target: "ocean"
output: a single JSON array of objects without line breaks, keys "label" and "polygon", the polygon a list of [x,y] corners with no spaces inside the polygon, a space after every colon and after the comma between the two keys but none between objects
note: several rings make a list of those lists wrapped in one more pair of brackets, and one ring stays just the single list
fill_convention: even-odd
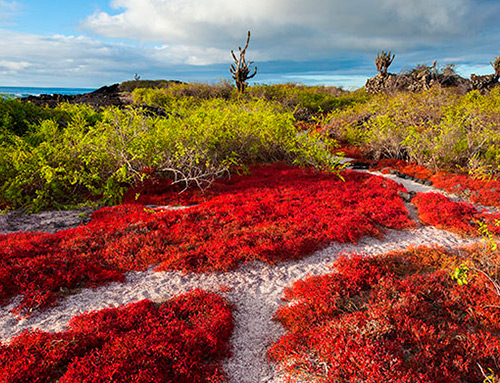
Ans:
[{"label": "ocean", "polygon": [[73,88],[55,88],[33,87],[4,87],[0,86],[0,96],[15,97],[25,97],[30,95],[37,96],[41,94],[57,94],[72,95],[88,93],[93,91],[97,89]]}]

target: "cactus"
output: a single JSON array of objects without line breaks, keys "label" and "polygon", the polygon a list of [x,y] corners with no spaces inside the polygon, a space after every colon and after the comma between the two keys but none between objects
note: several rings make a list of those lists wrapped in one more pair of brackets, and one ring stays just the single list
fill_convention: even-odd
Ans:
[{"label": "cactus", "polygon": [[245,62],[245,56],[246,50],[248,46],[250,38],[250,30],[248,33],[246,44],[243,50],[239,46],[239,58],[237,58],[233,50],[230,51],[234,60],[234,64],[231,64],[230,72],[231,72],[235,81],[237,88],[239,92],[243,93],[247,85],[248,85],[247,80],[252,78],[256,75],[257,71],[257,67],[254,67],[254,72],[250,75],[251,68],[250,67],[254,62]]},{"label": "cactus", "polygon": [[393,61],[395,57],[394,53],[391,58],[391,51],[387,52],[383,51],[382,52],[377,54],[377,57],[375,61],[377,68],[377,69],[384,78],[387,74],[388,67],[390,66]]},{"label": "cactus", "polygon": [[500,77],[500,52],[498,57],[494,57],[495,61],[491,62],[490,60],[490,63],[493,68],[495,72],[495,81],[499,81],[498,80]]}]

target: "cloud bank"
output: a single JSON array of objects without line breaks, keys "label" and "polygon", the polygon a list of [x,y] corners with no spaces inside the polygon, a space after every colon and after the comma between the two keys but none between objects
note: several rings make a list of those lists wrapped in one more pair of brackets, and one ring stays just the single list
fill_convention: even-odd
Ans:
[{"label": "cloud bank", "polygon": [[182,57],[179,47],[184,51],[185,62],[188,62],[191,52],[201,52],[208,49],[212,50],[206,60],[212,63],[228,61],[227,51],[243,42],[248,29],[253,32],[253,50],[257,57],[264,60],[279,59],[307,60],[325,56],[325,52],[337,50],[372,52],[377,49],[408,50],[424,45],[436,46],[446,40],[459,38],[473,27],[468,16],[472,9],[472,0],[379,0],[375,1],[357,0],[254,0],[250,3],[231,0],[113,0],[114,13],[97,12],[84,20],[83,27],[99,35],[107,37],[160,43],[165,51],[176,51],[178,57]]},{"label": "cloud bank", "polygon": [[253,33],[247,57],[258,64],[259,74],[255,80],[259,82],[295,81],[353,86],[361,86],[366,78],[376,73],[373,60],[377,51],[390,49],[397,54],[391,69],[397,71],[437,59],[439,66],[454,62],[463,73],[488,73],[488,63],[500,48],[500,27],[496,15],[500,14],[500,3],[496,0],[255,0],[248,2],[229,0],[112,0],[110,11],[81,16],[80,29],[72,35],[47,35],[22,33],[8,28],[13,21],[22,22],[23,1],[0,0],[0,85],[77,86],[92,87],[130,79],[137,72],[144,78],[167,78],[188,81],[213,81],[220,78],[229,79],[228,64],[231,60],[230,51],[243,44],[248,29]]},{"label": "cloud bank", "polygon": [[[121,81],[128,78],[142,65],[145,53],[130,46],[106,43],[90,38],[82,36],[71,36],[59,35],[45,36],[15,32],[0,29],[1,38],[0,43],[0,76],[3,85],[20,86],[29,86],[35,83],[39,86],[62,86],[73,83],[83,87],[87,86],[92,87],[100,83],[116,80]],[[154,59],[147,58],[148,66],[154,65]]]}]

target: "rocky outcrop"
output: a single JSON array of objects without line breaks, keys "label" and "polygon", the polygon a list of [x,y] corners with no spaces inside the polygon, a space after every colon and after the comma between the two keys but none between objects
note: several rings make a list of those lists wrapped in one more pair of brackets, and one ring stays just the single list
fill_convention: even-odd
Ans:
[{"label": "rocky outcrop", "polygon": [[438,86],[446,88],[456,88],[462,93],[466,93],[472,90],[486,90],[498,85],[498,77],[494,75],[479,76],[472,74],[470,79],[466,79],[458,75],[452,70],[445,70],[441,72],[437,72],[428,67],[417,68],[408,73],[396,74],[389,73],[385,76],[380,73],[366,81],[365,87],[368,92],[374,94],[385,92],[386,93],[405,91],[417,92],[427,90],[434,86]]},{"label": "rocky outcrop", "polygon": [[365,87],[368,92],[374,94],[383,92],[406,91],[411,91],[416,92],[429,89],[436,84],[436,80],[433,77],[430,72],[426,71],[408,74],[402,74],[398,75],[390,73],[384,76],[379,73],[374,77],[367,80]]},{"label": "rocky outcrop", "polygon": [[115,106],[122,108],[132,105],[133,107],[142,109],[146,115],[167,117],[169,115],[163,108],[146,105],[133,105],[133,99],[129,92],[123,92],[121,84],[115,84],[110,86],[105,86],[93,92],[83,94],[75,95],[47,94],[43,94],[39,96],[30,96],[20,99],[24,102],[29,102],[39,106],[47,106],[52,108],[61,103],[80,104],[86,104],[98,109],[102,107]]},{"label": "rocky outcrop", "polygon": [[488,89],[498,84],[498,78],[495,74],[478,76],[479,75],[472,74],[470,80],[472,89],[482,90],[483,89]]},{"label": "rocky outcrop", "polygon": [[32,103],[36,105],[53,107],[63,102],[73,104],[85,104],[96,107],[107,106],[122,106],[131,104],[131,101],[120,90],[120,84],[114,84],[109,86],[105,86],[93,92],[84,94],[74,95],[48,94],[43,94],[39,96],[29,96],[21,100]]}]

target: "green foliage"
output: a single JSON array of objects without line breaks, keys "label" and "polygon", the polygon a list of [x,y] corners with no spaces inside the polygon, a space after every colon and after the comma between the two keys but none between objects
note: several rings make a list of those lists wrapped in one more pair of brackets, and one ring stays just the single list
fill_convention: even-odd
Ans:
[{"label": "green foliage", "polygon": [[62,119],[65,115],[60,111],[36,106],[30,103],[25,103],[17,99],[2,98],[0,95],[0,139],[4,138],[7,134],[8,131],[17,135],[21,135],[28,131],[32,126],[45,119]]},{"label": "green foliage", "polygon": [[226,100],[244,99],[249,100],[256,98],[271,101],[278,103],[288,110],[294,112],[294,116],[300,120],[311,120],[317,112],[327,112],[348,107],[358,103],[367,102],[368,96],[364,91],[347,92],[335,87],[315,86],[307,86],[292,84],[264,85],[256,85],[246,88],[244,96],[236,91],[232,85],[227,82],[223,81],[212,85],[195,83],[189,84],[170,84],[167,88],[157,89],[135,89],[133,93],[134,101],[138,104],[154,105],[170,110],[169,106],[173,103],[179,102],[181,99],[188,103],[198,104],[203,100],[218,98]]},{"label": "green foliage", "polygon": [[[282,161],[337,171],[341,168],[336,159],[329,154],[335,142],[316,134],[301,134],[296,128],[292,113],[276,103],[264,100],[235,99],[229,102],[221,99],[197,100],[191,97],[177,99],[168,95],[168,103],[158,102],[172,113],[167,117],[157,117],[136,108],[125,109],[107,108],[98,112],[86,106],[62,105],[56,110],[65,115],[64,121],[46,118],[20,137],[9,130],[4,132],[5,138],[0,144],[0,203],[14,208],[23,207],[34,210],[50,207],[60,208],[73,205],[85,200],[98,200],[104,203],[119,203],[125,188],[144,178],[146,169],[169,178],[185,187],[195,185],[204,189],[217,177],[228,171],[258,162]],[[156,90],[148,90],[143,97],[162,94]]]},{"label": "green foliage", "polygon": [[394,95],[375,95],[367,103],[357,103],[351,108],[341,111],[337,111],[329,115],[330,132],[336,137],[346,140],[350,143],[363,146],[372,157],[377,158],[384,157],[408,159],[418,164],[435,169],[445,168],[451,170],[461,168],[473,173],[480,173],[483,179],[500,173],[500,87],[483,94],[474,91],[462,96],[453,90],[445,89],[433,89],[419,93],[402,93]]},{"label": "green foliage", "polygon": [[276,101],[292,110],[295,110],[295,116],[301,120],[310,120],[317,113],[330,112],[339,109],[344,109],[358,103],[366,102],[368,95],[364,91],[348,92],[336,87],[318,86],[308,86],[292,84],[278,84],[276,85],[257,85],[250,87],[247,91],[248,95],[255,97]]},{"label": "green foliage", "polygon": [[457,267],[452,271],[450,275],[452,279],[456,281],[460,286],[466,284],[468,284],[469,280],[469,267],[464,264],[461,264],[461,265]]},{"label": "green foliage", "polygon": [[[492,233],[490,231],[487,224],[481,221],[477,221],[478,227],[477,231],[486,242],[488,251],[496,251],[498,247],[494,237]],[[500,224],[500,220],[496,220],[495,222],[495,226],[499,226]]]},{"label": "green foliage", "polygon": [[[182,99],[187,99],[193,102],[199,102],[206,100],[217,98],[228,100],[232,98],[238,98],[237,90],[227,81],[222,81],[212,85],[201,83],[189,83],[169,82],[168,85],[162,86],[133,87],[132,95],[136,104],[145,105],[150,105],[162,107],[166,107],[171,103],[177,103]],[[125,82],[120,87],[130,88]]]}]

